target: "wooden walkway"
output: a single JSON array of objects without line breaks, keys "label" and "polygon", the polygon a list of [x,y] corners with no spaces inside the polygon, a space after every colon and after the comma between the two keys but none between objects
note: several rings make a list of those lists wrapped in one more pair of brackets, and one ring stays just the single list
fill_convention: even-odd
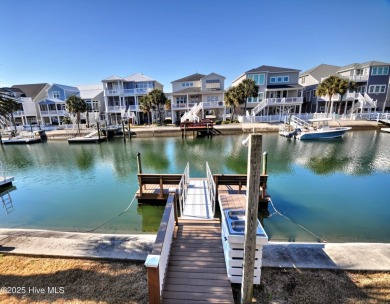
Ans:
[{"label": "wooden walkway", "polygon": [[220,224],[218,219],[210,220],[200,220],[180,219],[178,229],[172,245],[163,293],[162,295],[163,303],[234,303],[231,285],[227,276],[223,250],[221,239],[221,231]]},{"label": "wooden walkway", "polygon": [[183,212],[182,219],[213,219],[213,215],[211,203],[208,200],[208,192],[207,179],[195,179],[191,178],[188,186],[188,190],[185,205]]}]

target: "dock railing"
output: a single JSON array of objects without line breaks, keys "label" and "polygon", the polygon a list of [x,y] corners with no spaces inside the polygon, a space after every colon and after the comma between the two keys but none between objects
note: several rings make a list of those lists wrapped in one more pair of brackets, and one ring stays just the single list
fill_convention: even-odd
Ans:
[{"label": "dock railing", "polygon": [[208,162],[206,162],[206,172],[208,188],[208,197],[209,201],[212,205],[212,206],[213,218],[215,213],[216,195],[216,183],[215,183],[213,174],[211,172]]},{"label": "dock railing", "polygon": [[188,190],[189,178],[189,163],[187,163],[181,179],[179,184],[178,191],[179,203],[180,209],[180,213],[182,216],[183,212],[184,206],[187,195]]},{"label": "dock railing", "polygon": [[173,238],[175,222],[174,210],[175,208],[175,191],[169,193],[168,199],[165,208],[152,252],[147,257],[145,264],[147,268],[149,303],[157,304],[161,303],[161,297],[164,286],[165,276],[169,260],[171,245]]}]

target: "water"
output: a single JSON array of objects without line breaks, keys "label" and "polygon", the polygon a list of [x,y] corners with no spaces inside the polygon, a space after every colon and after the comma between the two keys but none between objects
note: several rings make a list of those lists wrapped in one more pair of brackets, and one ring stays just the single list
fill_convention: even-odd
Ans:
[{"label": "water", "polygon": [[[26,146],[5,146],[0,148],[0,159],[6,166],[7,174],[15,176],[16,189],[10,192],[13,201],[14,211],[8,214],[0,208],[0,227],[32,228],[70,231],[118,233],[156,233],[164,207],[148,206],[138,206],[136,200],[126,212],[122,213],[130,204],[137,189],[137,174],[136,152],[142,153],[143,173],[182,173],[187,162],[190,162],[190,177],[205,177],[205,162],[208,161],[213,173],[246,173],[247,163],[247,149],[240,144],[246,135],[234,135],[209,138],[136,138],[125,143],[120,139],[99,144],[70,145],[66,142],[51,142]],[[262,148],[268,152],[269,193],[276,209],[291,220],[279,216],[270,205],[263,224],[271,240],[316,241],[323,239],[333,242],[390,242],[389,188],[390,184],[390,135],[373,130],[348,132],[344,139],[319,142],[305,142],[288,140],[275,134],[264,134]]]}]

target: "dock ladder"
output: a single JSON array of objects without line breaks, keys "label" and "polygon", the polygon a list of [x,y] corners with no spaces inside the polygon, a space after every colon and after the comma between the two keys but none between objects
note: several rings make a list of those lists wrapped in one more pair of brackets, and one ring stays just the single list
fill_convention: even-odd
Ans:
[{"label": "dock ladder", "polygon": [[1,199],[3,206],[7,213],[8,214],[14,211],[12,200],[11,196],[10,195],[9,191],[5,191],[7,192],[0,194],[1,195]]}]

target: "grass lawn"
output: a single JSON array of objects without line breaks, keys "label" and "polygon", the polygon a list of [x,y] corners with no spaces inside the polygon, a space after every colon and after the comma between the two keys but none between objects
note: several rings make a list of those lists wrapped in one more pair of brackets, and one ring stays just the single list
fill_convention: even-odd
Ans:
[{"label": "grass lawn", "polygon": [[[147,303],[147,291],[146,268],[141,264],[126,262],[52,258],[29,257],[8,255],[0,255],[0,303]],[[317,270],[281,269],[263,268],[262,273],[262,284],[254,288],[255,303],[390,303],[390,272],[362,272]],[[239,303],[240,285],[234,283],[233,287],[236,303]]]}]

